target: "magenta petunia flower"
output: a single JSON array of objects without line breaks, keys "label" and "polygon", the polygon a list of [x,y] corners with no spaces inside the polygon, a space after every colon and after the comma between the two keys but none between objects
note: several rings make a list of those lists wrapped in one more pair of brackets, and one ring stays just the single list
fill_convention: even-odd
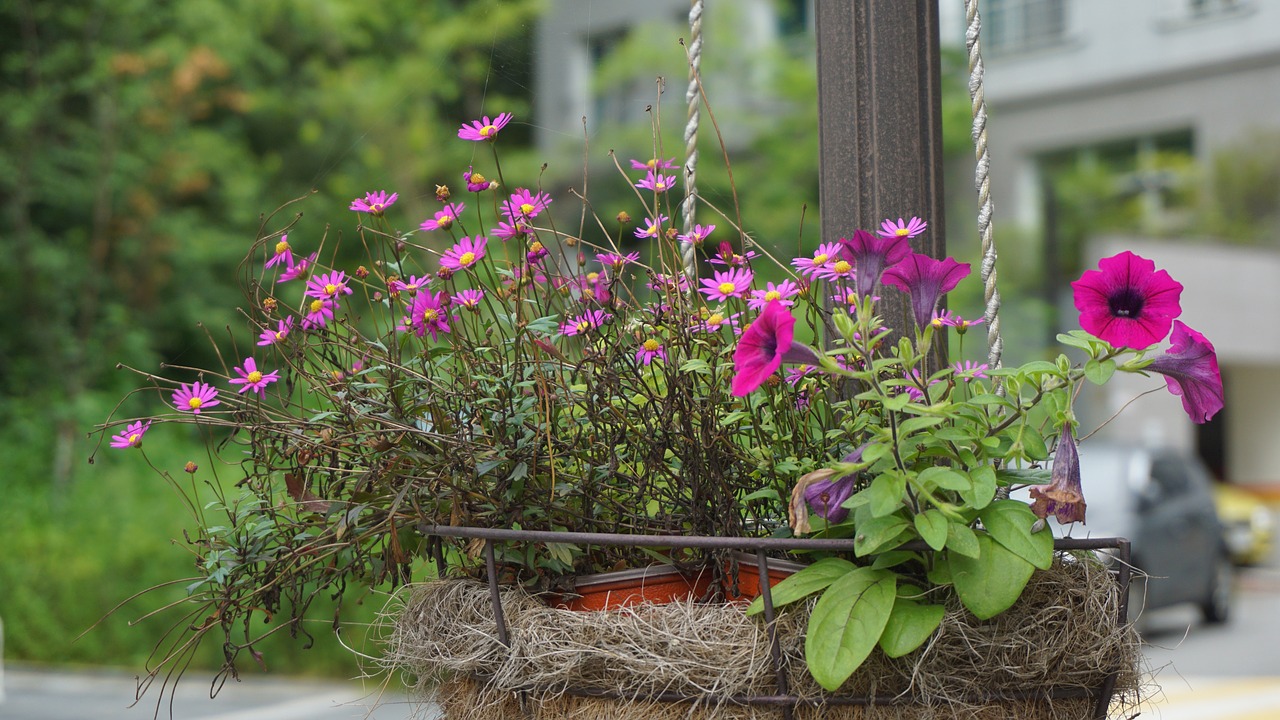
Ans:
[{"label": "magenta petunia flower", "polygon": [[461,291],[454,295],[453,300],[453,305],[472,310],[477,309],[484,296],[483,290],[477,289],[467,289]]},{"label": "magenta petunia flower", "polygon": [[1069,422],[1063,427],[1051,467],[1051,481],[1049,485],[1033,487],[1030,492],[1033,502],[1031,508],[1035,515],[1043,519],[1053,515],[1061,525],[1076,522],[1085,523],[1086,505],[1082,490],[1078,450]]},{"label": "magenta petunia flower", "polygon": [[329,298],[315,298],[303,307],[305,313],[302,323],[302,330],[310,330],[314,328],[324,328],[330,320],[334,319],[334,309],[336,301]]},{"label": "magenta petunia flower", "polygon": [[659,158],[653,158],[647,161],[640,161],[632,158],[630,162],[632,169],[649,170],[674,170],[678,168],[674,163],[674,158],[667,160]]},{"label": "magenta petunia flower", "polygon": [[655,357],[660,359],[665,362],[667,358],[665,349],[661,342],[654,338],[648,338],[640,345],[635,354],[636,361],[648,365],[652,362]]},{"label": "magenta petunia flower", "polygon": [[913,238],[924,232],[927,227],[927,222],[917,217],[912,217],[910,221],[905,222],[900,217],[896,223],[888,219],[884,220],[878,233],[882,238]]},{"label": "magenta petunia flower", "polygon": [[1099,270],[1089,270],[1072,284],[1075,306],[1080,312],[1080,325],[1084,330],[1114,346],[1141,349],[1151,346],[1168,336],[1173,320],[1181,313],[1180,296],[1183,286],[1172,279],[1165,270],[1156,271],[1154,262],[1127,250],[1099,261]]},{"label": "magenta petunia flower", "polygon": [[199,415],[201,411],[221,404],[217,398],[217,390],[209,384],[198,381],[189,385],[184,383],[171,396],[176,409],[182,412],[189,412]]},{"label": "magenta petunia flower", "polygon": [[656,219],[652,218],[646,218],[644,225],[634,231],[635,236],[642,239],[647,238],[655,238],[660,236],[662,232],[662,224],[666,222],[669,218],[666,216],[659,215]]},{"label": "magenta petunia flower", "polygon": [[594,328],[599,327],[612,318],[612,315],[601,310],[590,310],[585,313],[569,320],[561,325],[561,336],[573,336],[583,334]]},{"label": "magenta petunia flower", "polygon": [[403,330],[412,330],[419,338],[429,333],[434,342],[439,332],[449,333],[448,314],[445,309],[444,296],[443,292],[429,293],[419,291],[409,309],[410,315],[398,329]]},{"label": "magenta petunia flower", "polygon": [[1203,424],[1213,417],[1224,405],[1224,394],[1221,376],[1214,347],[1209,340],[1180,321],[1175,320],[1172,325],[1171,344],[1170,349],[1152,362],[1146,369],[1164,375],[1167,386],[1171,393],[1181,397],[1183,407],[1193,422]]},{"label": "magenta petunia flower", "polygon": [[676,176],[667,176],[649,169],[644,179],[633,185],[637,188],[651,190],[659,193],[668,191],[676,184]]},{"label": "magenta petunia flower", "polygon": [[734,355],[735,374],[732,383],[732,394],[740,397],[748,394],[757,388],[785,362],[817,366],[822,362],[816,352],[807,346],[793,341],[795,319],[779,301],[772,301],[748,328],[743,332]]},{"label": "magenta petunia flower", "polygon": [[296,264],[291,263],[283,273],[277,278],[277,283],[281,283],[290,281],[306,275],[314,265],[318,254],[313,252],[311,255],[298,261]]},{"label": "magenta petunia flower", "polygon": [[502,213],[513,221],[532,219],[544,210],[554,199],[545,192],[532,193],[524,188],[518,188],[507,200],[502,203]]},{"label": "magenta petunia flower", "polygon": [[136,421],[128,425],[125,430],[111,437],[110,442],[110,447],[118,449],[137,448],[141,448],[143,436],[149,429],[151,422]]},{"label": "magenta petunia flower", "polygon": [[458,132],[458,137],[465,140],[474,141],[490,141],[495,140],[498,134],[512,119],[511,113],[504,112],[491,120],[488,116],[484,116],[482,120],[473,120],[469,125],[465,123],[461,126]]},{"label": "magenta petunia flower", "polygon": [[465,203],[460,202],[447,204],[440,210],[434,213],[433,218],[424,222],[419,226],[424,231],[447,230],[456,222],[465,209]]},{"label": "magenta petunia flower", "polygon": [[308,297],[328,299],[336,301],[339,295],[349,295],[353,293],[348,284],[344,271],[333,271],[314,277],[307,281],[305,295]]},{"label": "magenta petunia flower", "polygon": [[228,383],[241,386],[238,392],[242,394],[251,390],[257,392],[260,396],[264,394],[266,387],[271,383],[279,380],[279,371],[273,371],[265,374],[258,369],[254,358],[246,357],[242,367],[233,368],[234,372],[241,377],[230,379]]},{"label": "magenta petunia flower", "polygon": [[264,267],[269,268],[279,264],[283,263],[285,268],[291,267],[294,263],[291,247],[287,239],[287,234],[283,234],[275,246],[273,254],[266,262]]},{"label": "magenta petunia flower", "polygon": [[877,285],[881,280],[885,269],[893,266],[902,261],[912,252],[906,237],[894,236],[878,238],[863,230],[856,230],[850,239],[840,238],[841,257],[854,265],[857,271],[855,290],[860,298],[873,294]]},{"label": "magenta petunia flower", "polygon": [[463,237],[455,245],[445,252],[440,261],[441,266],[456,272],[474,267],[485,255],[487,240],[484,236],[476,236],[475,238]]},{"label": "magenta petunia flower", "polygon": [[920,329],[927,327],[941,297],[955,287],[970,271],[969,263],[960,263],[949,257],[939,261],[923,254],[909,253],[903,260],[883,272],[882,279],[885,284],[896,287],[910,295],[914,319]]},{"label": "magenta petunia flower", "polygon": [[363,212],[377,216],[382,216],[387,208],[394,204],[398,198],[398,193],[392,193],[388,195],[384,190],[371,193],[367,193],[363,199],[358,198],[352,201],[349,209],[358,212]]},{"label": "magenta petunia flower", "polygon": [[748,302],[748,308],[761,311],[770,301],[776,301],[787,307],[793,306],[795,302],[792,298],[800,293],[799,287],[793,280],[786,280],[779,284],[767,281],[765,289],[752,290]]},{"label": "magenta petunia flower", "polygon": [[704,286],[698,289],[711,300],[724,301],[730,298],[743,298],[750,289],[754,275],[750,270],[743,268],[736,268],[725,272],[715,271],[713,277],[700,280],[700,284]]},{"label": "magenta petunia flower", "polygon": [[638,252],[629,253],[625,256],[617,253],[609,252],[607,253],[597,253],[596,258],[601,264],[611,269],[616,273],[620,272],[627,264],[639,261],[640,255]]},{"label": "magenta petunia flower", "polygon": [[284,341],[292,329],[294,321],[293,315],[278,321],[277,330],[265,329],[259,336],[258,346],[267,346],[276,344]]},{"label": "magenta petunia flower", "polygon": [[677,235],[677,239],[682,242],[691,243],[695,245],[701,245],[715,229],[716,225],[711,225],[703,226],[699,224],[695,224],[693,230],[686,234]]},{"label": "magenta petunia flower", "polygon": [[836,259],[840,252],[840,245],[836,243],[822,243],[810,258],[796,258],[790,262],[804,277],[816,278],[819,272]]}]

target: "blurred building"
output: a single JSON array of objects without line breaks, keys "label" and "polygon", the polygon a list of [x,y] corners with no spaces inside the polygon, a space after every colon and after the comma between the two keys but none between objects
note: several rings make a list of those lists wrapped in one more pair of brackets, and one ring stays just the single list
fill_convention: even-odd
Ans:
[{"label": "blurred building", "polygon": [[[1240,484],[1280,485],[1280,444],[1268,439],[1280,426],[1280,354],[1280,333],[1265,320],[1280,311],[1280,295],[1273,280],[1280,272],[1280,257],[1273,248],[1228,247],[1221,241],[1180,239],[1186,183],[1203,183],[1218,151],[1245,142],[1261,130],[1280,130],[1280,3],[1260,0],[1153,0],[1132,3],[1109,0],[988,0],[982,7],[996,221],[1043,233],[1046,255],[1056,252],[1055,180],[1062,172],[1101,167],[1116,184],[1114,193],[1131,195],[1142,234],[1169,237],[1163,241],[1107,237],[1070,248],[1086,266],[1125,247],[1154,260],[1184,284],[1184,322],[1210,337],[1218,351],[1227,393],[1226,409],[1208,428],[1192,428],[1176,398],[1149,396],[1137,401],[1109,431],[1135,441],[1196,447],[1218,473]],[[1112,382],[1094,410],[1102,420],[1142,390],[1164,385],[1158,378],[1142,382]]]}]

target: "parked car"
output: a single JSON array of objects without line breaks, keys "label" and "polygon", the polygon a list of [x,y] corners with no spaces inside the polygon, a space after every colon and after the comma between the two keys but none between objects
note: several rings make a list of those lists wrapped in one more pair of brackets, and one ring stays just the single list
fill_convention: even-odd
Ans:
[{"label": "parked car", "polygon": [[1259,498],[1237,487],[1217,483],[1214,488],[1215,506],[1225,529],[1227,546],[1236,565],[1249,566],[1262,564],[1270,558],[1273,550],[1274,520],[1270,508]]},{"label": "parked car", "polygon": [[1202,462],[1187,452],[1094,442],[1080,444],[1081,482],[1087,505],[1087,524],[1060,527],[1053,521],[1055,534],[1077,537],[1125,537],[1131,541],[1132,564],[1147,576],[1134,584],[1130,596],[1131,618],[1139,612],[1186,603],[1195,603],[1209,624],[1227,621],[1233,597],[1234,566],[1224,538],[1223,526],[1216,514],[1211,477]]}]

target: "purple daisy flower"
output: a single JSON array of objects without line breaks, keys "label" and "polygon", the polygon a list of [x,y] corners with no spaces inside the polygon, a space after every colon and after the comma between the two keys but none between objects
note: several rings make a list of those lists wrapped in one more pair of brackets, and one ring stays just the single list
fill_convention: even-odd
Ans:
[{"label": "purple daisy flower", "polygon": [[678,168],[674,163],[674,158],[667,160],[659,158],[653,158],[647,161],[640,161],[632,158],[630,162],[632,169],[649,170],[674,170]]},{"label": "purple daisy flower", "polygon": [[491,120],[488,116],[484,116],[482,120],[472,120],[469,125],[465,123],[461,126],[458,132],[458,137],[465,140],[474,141],[490,141],[495,140],[498,134],[512,119],[512,114],[504,112]]},{"label": "purple daisy flower", "polygon": [[334,308],[336,304],[335,300],[328,298],[314,298],[310,303],[304,306],[305,313],[302,323],[303,330],[310,330],[314,328],[324,328],[334,317]]},{"label": "purple daisy flower", "polygon": [[419,338],[429,333],[433,342],[437,339],[437,332],[449,333],[448,315],[445,310],[444,296],[442,292],[431,293],[421,292],[415,296],[409,310],[409,316],[398,329],[403,330],[412,330]]},{"label": "purple daisy flower", "polygon": [[470,168],[463,173],[464,182],[467,186],[468,191],[475,193],[482,192],[497,187],[498,183],[487,179],[479,173],[474,173]]},{"label": "purple daisy flower", "polygon": [[697,323],[690,328],[691,331],[713,334],[717,333],[726,328],[730,329],[736,334],[738,330],[740,313],[725,314],[721,311],[716,311],[699,318]]},{"label": "purple daisy flower", "polygon": [[333,271],[312,278],[307,281],[305,295],[309,297],[329,299],[336,301],[339,295],[349,295],[353,293],[352,289],[348,286],[344,271]]},{"label": "purple daisy flower", "polygon": [[294,320],[293,315],[278,321],[278,325],[276,330],[264,329],[260,336],[257,345],[262,346],[267,346],[276,344],[284,341],[292,329]]},{"label": "purple daisy flower", "polygon": [[1183,286],[1172,279],[1165,270],[1156,271],[1154,262],[1128,251],[1099,261],[1099,270],[1089,270],[1072,284],[1075,306],[1080,312],[1080,325],[1084,330],[1114,346],[1141,349],[1151,346],[1167,336],[1174,320],[1180,313],[1180,296]]},{"label": "purple daisy flower", "polygon": [[596,258],[601,264],[611,269],[616,273],[620,272],[625,265],[638,261],[641,255],[637,252],[629,253],[625,256],[617,253],[608,252],[610,253],[597,253]]},{"label": "purple daisy flower", "polygon": [[793,306],[795,301],[791,299],[800,293],[799,287],[794,281],[786,280],[779,284],[767,281],[765,289],[752,290],[748,302],[748,308],[761,311],[770,301],[776,301],[787,307]]},{"label": "purple daisy flower", "polygon": [[440,261],[441,266],[456,272],[472,268],[484,257],[487,243],[487,239],[481,235],[474,238],[462,237],[455,245],[445,252]]},{"label": "purple daisy flower", "polygon": [[118,449],[141,448],[143,436],[149,429],[151,422],[136,421],[128,425],[125,430],[111,437],[110,442],[110,447]]},{"label": "purple daisy flower", "polygon": [[715,229],[716,225],[711,225],[703,226],[696,223],[690,233],[677,235],[677,239],[682,242],[691,243],[697,246],[701,245]]},{"label": "purple daisy flower", "polygon": [[217,399],[217,390],[209,384],[198,381],[189,385],[184,383],[172,395],[172,401],[178,411],[198,414],[202,411],[220,404],[220,400]]},{"label": "purple daisy flower", "polygon": [[660,193],[668,191],[675,185],[676,177],[664,175],[653,170],[649,169],[644,179],[639,182],[634,184],[635,188],[645,189]]},{"label": "purple daisy flower", "polygon": [[484,296],[483,290],[477,289],[467,289],[461,291],[454,295],[453,300],[453,305],[472,310],[477,309]]},{"label": "purple daisy flower", "polygon": [[430,281],[430,276],[410,276],[407,280],[396,278],[389,280],[387,284],[388,291],[392,293],[405,293],[412,296],[416,294],[418,290],[426,287]]},{"label": "purple daisy flower", "polygon": [[230,384],[241,386],[238,392],[242,394],[251,390],[257,392],[260,396],[264,394],[267,385],[279,379],[279,371],[273,371],[265,374],[257,368],[256,361],[251,356],[243,361],[243,366],[233,368],[234,372],[241,377],[228,380]]},{"label": "purple daisy flower", "polygon": [[958,361],[951,366],[955,374],[956,378],[964,382],[968,382],[978,379],[986,379],[985,371],[989,368],[985,362],[980,364],[974,361]]},{"label": "purple daisy flower", "polygon": [[750,270],[743,268],[736,268],[723,272],[718,271],[714,272],[713,278],[700,280],[702,286],[699,290],[711,300],[718,301],[724,301],[730,298],[742,298],[750,290],[754,275]]},{"label": "purple daisy flower", "polygon": [[440,210],[434,213],[433,218],[422,223],[419,227],[424,231],[447,230],[456,222],[465,209],[465,203],[460,202],[447,204]]},{"label": "purple daisy flower", "polygon": [[640,345],[635,354],[636,361],[648,365],[652,362],[655,357],[660,359],[665,362],[667,358],[665,349],[661,342],[654,338],[648,338]]},{"label": "purple daisy flower", "polygon": [[970,273],[969,263],[959,263],[949,257],[938,261],[924,254],[910,253],[903,260],[884,272],[882,278],[885,283],[910,294],[913,314],[918,327],[922,329],[928,325],[939,301],[944,294],[955,288],[959,281]]},{"label": "purple daisy flower", "polygon": [[902,218],[898,219],[896,223],[889,219],[884,220],[878,233],[882,238],[913,238],[924,232],[927,227],[927,222],[917,217],[912,217],[909,222],[904,222]]},{"label": "purple daisy flower", "polygon": [[363,199],[358,198],[352,201],[349,210],[366,213],[380,217],[398,198],[398,193],[392,193],[388,195],[384,190],[371,193],[367,193]]},{"label": "purple daisy flower", "polygon": [[1209,340],[1180,321],[1175,320],[1172,325],[1171,346],[1164,354],[1154,360],[1146,369],[1164,375],[1169,392],[1181,397],[1184,409],[1193,422],[1200,424],[1207,422],[1224,406],[1224,395],[1221,376],[1214,347]]},{"label": "purple daisy flower", "polygon": [[634,231],[635,236],[642,239],[649,238],[658,238],[662,233],[662,224],[668,221],[668,216],[659,215],[656,219],[652,218],[646,218],[644,226]]},{"label": "purple daisy flower", "polygon": [[529,225],[520,219],[509,223],[505,221],[500,221],[498,228],[490,231],[491,235],[505,242],[512,239],[522,238],[528,235],[530,231]]},{"label": "purple daisy flower", "polygon": [[561,326],[561,336],[573,336],[587,333],[591,329],[599,327],[612,318],[612,315],[601,310],[590,310],[585,313],[567,321]]},{"label": "purple daisy flower", "polygon": [[277,278],[277,283],[281,283],[290,281],[306,275],[314,265],[318,254],[313,252],[311,255],[298,261],[296,264],[289,264],[286,270]]},{"label": "purple daisy flower", "polygon": [[280,239],[276,244],[272,255],[266,262],[264,267],[269,268],[282,263],[286,269],[294,265],[294,261],[291,247],[287,239],[287,234],[283,234]]},{"label": "purple daisy flower", "polygon": [[837,243],[825,243],[820,245],[811,258],[796,258],[790,262],[803,276],[813,278],[818,277],[818,273],[826,267],[828,263],[833,262],[839,255],[841,246]]},{"label": "purple daisy flower", "polygon": [[502,205],[502,212],[513,221],[522,219],[527,220],[535,217],[544,210],[553,200],[550,195],[544,192],[539,192],[535,194],[524,188],[518,188]]}]

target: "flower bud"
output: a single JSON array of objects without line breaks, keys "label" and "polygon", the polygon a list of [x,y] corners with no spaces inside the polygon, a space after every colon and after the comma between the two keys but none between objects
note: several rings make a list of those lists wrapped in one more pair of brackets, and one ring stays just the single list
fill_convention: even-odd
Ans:
[{"label": "flower bud", "polygon": [[450,190],[447,185],[436,185],[435,190],[435,195],[437,200],[442,203],[446,201],[450,198]]},{"label": "flower bud", "polygon": [[274,297],[268,296],[263,300],[262,305],[263,311],[269,314],[274,312],[278,306],[278,302]]},{"label": "flower bud", "polygon": [[364,265],[358,266],[354,273],[356,277],[360,279],[364,279],[368,277],[370,273],[368,269]]},{"label": "flower bud", "polygon": [[184,465],[184,470],[186,473],[193,474],[198,470],[198,465],[193,461],[189,461]]},{"label": "flower bud", "polygon": [[631,224],[632,220],[631,216],[625,211],[620,211],[616,217],[617,222],[623,225]]}]

